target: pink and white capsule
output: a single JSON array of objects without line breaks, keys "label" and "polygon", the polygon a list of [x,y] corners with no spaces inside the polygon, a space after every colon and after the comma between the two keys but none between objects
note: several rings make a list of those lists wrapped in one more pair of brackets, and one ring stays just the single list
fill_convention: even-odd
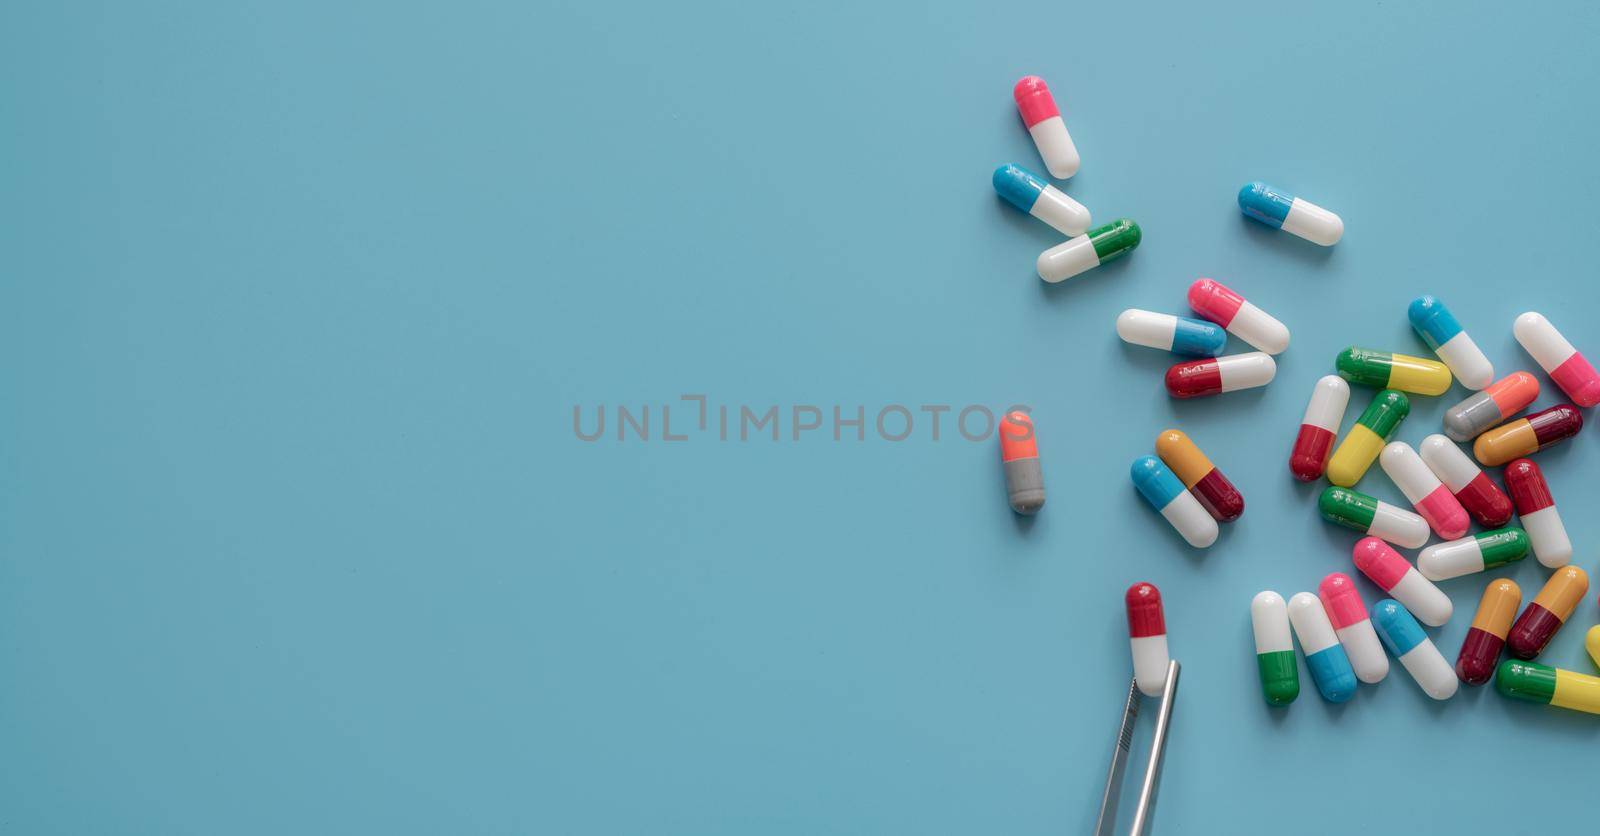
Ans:
[{"label": "pink and white capsule", "polygon": [[1386,677],[1390,668],[1387,656],[1369,618],[1368,613],[1353,580],[1347,574],[1336,572],[1328,574],[1319,584],[1318,595],[1339,640],[1345,649],[1356,675],[1363,683],[1376,684]]},{"label": "pink and white capsule", "polygon": [[1513,329],[1515,337],[1524,349],[1578,406],[1586,408],[1600,403],[1600,372],[1542,315],[1536,312],[1526,312],[1516,318]]},{"label": "pink and white capsule", "polygon": [[1470,517],[1455,496],[1427,466],[1409,444],[1394,442],[1385,447],[1379,458],[1380,466],[1437,534],[1445,540],[1454,540],[1463,536],[1470,527]]},{"label": "pink and white capsule", "polygon": [[1376,537],[1369,536],[1357,542],[1353,550],[1353,562],[1360,571],[1402,604],[1422,622],[1435,627],[1445,625],[1453,612],[1453,605],[1450,598],[1424,577],[1403,557],[1386,543]]},{"label": "pink and white capsule", "polygon": [[1284,324],[1253,304],[1231,289],[1212,279],[1202,277],[1191,284],[1187,296],[1190,307],[1202,317],[1223,326],[1226,330],[1257,349],[1270,354],[1278,354],[1286,350],[1290,342],[1290,331]]},{"label": "pink and white capsule", "polygon": [[1019,80],[1014,87],[1014,98],[1021,116],[1051,175],[1059,179],[1071,178],[1080,166],[1080,157],[1060,115],[1059,110],[1045,81],[1037,76],[1028,76]]}]

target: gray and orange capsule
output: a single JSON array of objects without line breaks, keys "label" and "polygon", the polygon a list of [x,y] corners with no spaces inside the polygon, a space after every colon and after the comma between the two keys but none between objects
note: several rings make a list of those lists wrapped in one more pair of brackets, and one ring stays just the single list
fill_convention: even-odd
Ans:
[{"label": "gray and orange capsule", "polygon": [[1033,422],[1027,412],[1013,411],[1004,416],[999,427],[1002,460],[1008,492],[1008,502],[1017,514],[1031,515],[1037,512],[1045,503],[1045,493]]}]

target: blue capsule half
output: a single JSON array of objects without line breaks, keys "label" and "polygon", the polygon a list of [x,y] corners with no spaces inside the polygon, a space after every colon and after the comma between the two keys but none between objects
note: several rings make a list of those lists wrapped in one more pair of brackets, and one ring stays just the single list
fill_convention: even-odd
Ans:
[{"label": "blue capsule half", "polygon": [[1257,181],[1244,186],[1238,194],[1238,201],[1241,211],[1249,217],[1274,228],[1281,228],[1294,202],[1294,196],[1283,193],[1264,183]]},{"label": "blue capsule half", "polygon": [[1402,657],[1428,638],[1415,618],[1404,606],[1392,599],[1382,599],[1374,605],[1371,616],[1372,623],[1379,637],[1391,654],[1397,658]]},{"label": "blue capsule half", "polygon": [[1335,644],[1305,657],[1306,664],[1322,698],[1330,703],[1339,703],[1349,700],[1357,691],[1358,681],[1343,645]]},{"label": "blue capsule half", "polygon": [[1408,308],[1408,317],[1413,327],[1429,348],[1436,351],[1443,345],[1463,331],[1462,326],[1447,307],[1438,299],[1430,295],[1423,295],[1412,301]]},{"label": "blue capsule half", "polygon": [[1153,456],[1144,456],[1134,461],[1130,469],[1130,475],[1133,483],[1149,504],[1158,511],[1164,509],[1181,494],[1186,493],[1186,488],[1176,475],[1159,459]]}]

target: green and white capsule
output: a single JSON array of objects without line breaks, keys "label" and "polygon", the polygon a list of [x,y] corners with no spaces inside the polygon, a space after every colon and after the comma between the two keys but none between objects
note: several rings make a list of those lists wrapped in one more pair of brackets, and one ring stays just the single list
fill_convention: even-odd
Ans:
[{"label": "green and white capsule", "polygon": [[1276,706],[1288,705],[1296,699],[1300,690],[1297,661],[1295,657],[1286,602],[1278,593],[1269,590],[1258,593],[1252,600],[1250,609],[1259,674],[1264,698],[1268,704]]},{"label": "green and white capsule", "polygon": [[1045,251],[1038,257],[1036,266],[1039,276],[1047,282],[1058,283],[1119,257],[1137,247],[1142,236],[1139,226],[1130,219],[1120,219],[1090,230],[1086,234],[1069,240]]},{"label": "green and white capsule", "polygon": [[1433,545],[1422,550],[1417,559],[1417,570],[1430,581],[1440,581],[1480,572],[1523,559],[1528,553],[1530,542],[1526,533],[1520,528],[1512,526],[1494,530],[1481,532],[1472,536]]},{"label": "green and white capsule", "polygon": [[1419,515],[1384,502],[1352,489],[1328,486],[1322,493],[1318,502],[1319,512],[1326,520],[1381,539],[1404,548],[1421,548],[1430,537],[1430,528],[1426,520]]}]

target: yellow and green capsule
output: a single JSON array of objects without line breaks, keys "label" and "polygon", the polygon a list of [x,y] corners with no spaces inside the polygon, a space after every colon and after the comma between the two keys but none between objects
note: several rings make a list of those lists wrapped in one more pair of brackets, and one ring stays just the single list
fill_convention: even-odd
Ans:
[{"label": "yellow and green capsule", "polygon": [[1495,677],[1497,690],[1504,695],[1523,700],[1600,715],[1600,677],[1591,676],[1554,668],[1537,663],[1514,660],[1506,660],[1500,664]]},{"label": "yellow and green capsule", "polygon": [[1337,355],[1336,366],[1338,374],[1351,383],[1430,396],[1442,395],[1452,385],[1452,377],[1448,367],[1441,362],[1400,354],[1376,351],[1352,346]]},{"label": "yellow and green capsule", "polygon": [[1376,394],[1331,457],[1326,474],[1334,485],[1351,488],[1359,481],[1382,450],[1389,438],[1409,412],[1410,405],[1405,393],[1386,388]]}]

